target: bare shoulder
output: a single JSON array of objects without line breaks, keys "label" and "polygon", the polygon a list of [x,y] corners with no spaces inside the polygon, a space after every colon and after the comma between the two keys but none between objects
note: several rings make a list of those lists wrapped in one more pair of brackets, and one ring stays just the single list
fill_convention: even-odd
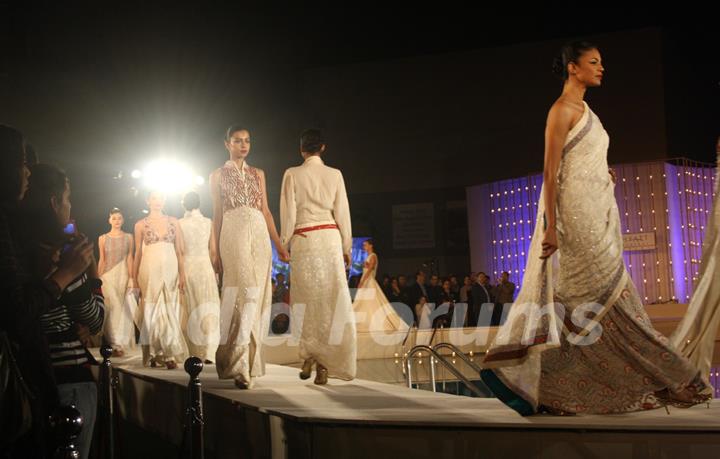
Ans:
[{"label": "bare shoulder", "polygon": [[573,125],[581,118],[585,110],[584,105],[578,105],[577,102],[567,100],[567,99],[561,96],[555,102],[551,107],[548,113],[548,122],[552,121],[566,125]]},{"label": "bare shoulder", "polygon": [[572,103],[568,101],[564,98],[560,96],[553,104],[550,109],[548,113],[548,118],[552,117],[564,119],[565,118],[571,118],[577,113],[582,114],[582,109],[579,109],[576,104]]}]

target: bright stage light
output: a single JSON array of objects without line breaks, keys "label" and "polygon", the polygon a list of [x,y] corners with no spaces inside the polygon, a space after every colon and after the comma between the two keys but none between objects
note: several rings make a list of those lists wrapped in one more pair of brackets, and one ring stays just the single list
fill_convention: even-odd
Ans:
[{"label": "bright stage light", "polygon": [[195,184],[199,186],[201,186],[205,183],[205,179],[201,176],[197,176],[195,179]]},{"label": "bright stage light", "polygon": [[131,172],[131,177],[135,179],[138,179],[142,177],[142,172],[139,170],[136,169]]},{"label": "bright stage light", "polygon": [[196,177],[188,167],[176,161],[161,159],[153,162],[146,167],[142,174],[144,178],[144,183],[147,188],[161,191],[167,194],[181,193],[192,189],[195,182],[193,177]]}]

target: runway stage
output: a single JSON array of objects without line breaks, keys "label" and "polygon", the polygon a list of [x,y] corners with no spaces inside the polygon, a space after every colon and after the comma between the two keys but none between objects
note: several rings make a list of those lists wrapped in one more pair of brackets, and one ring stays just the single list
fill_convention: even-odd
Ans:
[{"label": "runway stage", "polygon": [[[704,405],[683,410],[672,407],[670,416],[663,409],[625,415],[556,417],[544,415],[523,418],[495,399],[474,398],[409,389],[401,386],[358,379],[351,382],[331,381],[326,387],[299,380],[296,368],[270,364],[264,377],[260,378],[252,390],[240,391],[229,381],[218,381],[213,365],[207,365],[201,375],[204,393],[206,458],[262,457],[267,458],[397,458],[401,457],[472,458],[518,457],[567,458],[710,458],[720,456],[720,401],[716,400],[708,410]],[[118,439],[123,457],[163,457],[178,448],[182,441],[188,377],[185,371],[145,368],[140,365],[140,356],[135,355],[113,361],[118,378],[117,399],[121,423]]]}]

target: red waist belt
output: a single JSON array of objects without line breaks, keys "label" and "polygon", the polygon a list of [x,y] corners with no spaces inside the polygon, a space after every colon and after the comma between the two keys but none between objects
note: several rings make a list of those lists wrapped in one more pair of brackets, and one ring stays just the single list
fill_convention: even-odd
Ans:
[{"label": "red waist belt", "polygon": [[326,224],[314,226],[295,229],[293,234],[298,235],[304,237],[308,237],[304,233],[318,230],[329,229],[338,229],[338,224]]}]

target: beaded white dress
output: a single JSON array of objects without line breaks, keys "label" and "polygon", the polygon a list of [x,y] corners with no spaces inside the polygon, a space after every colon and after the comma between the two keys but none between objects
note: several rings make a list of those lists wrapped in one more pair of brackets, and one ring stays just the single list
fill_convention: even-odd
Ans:
[{"label": "beaded white dress", "polygon": [[[352,247],[350,212],[343,177],[339,170],[326,166],[318,156],[307,157],[303,165],[286,170],[283,180],[280,208],[282,227],[281,233],[283,242],[291,251],[291,270],[290,301],[293,309],[291,323],[294,335],[299,336],[299,353],[301,359],[313,358],[328,370],[328,377],[349,380],[354,379],[356,372],[356,329],[343,258],[344,253],[349,255]],[[298,235],[294,233],[298,230],[318,228]]]},{"label": "beaded white dress", "polygon": [[241,171],[233,161],[227,161],[220,171],[220,187],[223,210],[223,218],[219,241],[223,272],[220,325],[220,342],[216,354],[217,375],[222,379],[239,379],[251,384],[251,378],[261,376],[266,372],[261,353],[262,342],[268,331],[270,309],[272,296],[271,279],[272,254],[269,234],[262,210],[262,194],[260,176],[258,170],[244,163]]},{"label": "beaded white dress", "polygon": [[220,303],[218,287],[209,252],[209,244],[212,227],[211,220],[203,216],[198,208],[187,212],[183,218],[178,221],[183,234],[185,285],[183,298],[186,320],[184,330],[190,355],[195,356],[203,360],[214,358],[219,341],[219,325]]},{"label": "beaded white dress", "polygon": [[676,351],[666,338],[652,327],[639,295],[624,265],[621,226],[614,193],[614,185],[608,172],[607,153],[609,138],[598,118],[585,103],[584,114],[567,136],[557,177],[558,193],[556,210],[558,250],[549,260],[541,260],[544,225],[544,188],[540,195],[537,223],[532,239],[522,289],[484,359],[483,379],[501,400],[525,416],[544,408],[555,413],[618,413],[654,408],[659,404],[652,393],[666,388],[677,392],[690,386],[700,390],[704,387],[698,369]]},{"label": "beaded white dress", "polygon": [[102,288],[106,312],[106,318],[104,324],[104,335],[107,341],[114,349],[123,350],[135,347],[135,330],[130,305],[126,303],[129,276],[127,258],[132,247],[132,235],[123,232],[122,236],[114,237],[109,234],[104,234],[104,252],[105,268],[101,276],[103,284]]}]

